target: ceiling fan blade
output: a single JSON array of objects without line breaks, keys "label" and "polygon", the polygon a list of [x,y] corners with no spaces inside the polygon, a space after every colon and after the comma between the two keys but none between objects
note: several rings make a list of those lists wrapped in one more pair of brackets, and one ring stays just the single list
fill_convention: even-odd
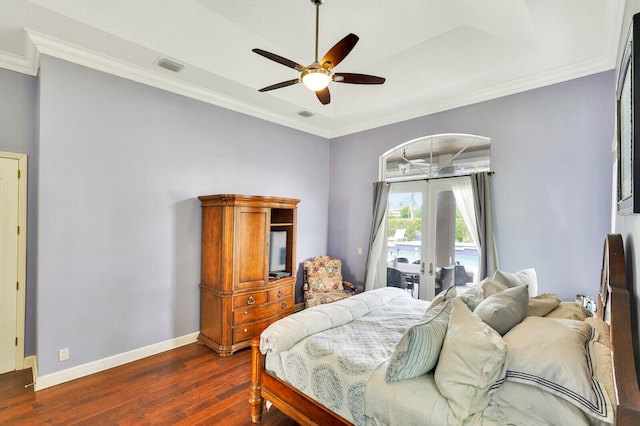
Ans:
[{"label": "ceiling fan blade", "polygon": [[326,105],[330,103],[330,93],[328,87],[327,87],[323,89],[315,92],[318,98],[323,105]]},{"label": "ceiling fan blade", "polygon": [[382,84],[385,82],[385,78],[370,75],[354,73],[333,73],[333,81],[340,83],[359,84],[365,84],[369,85],[378,84]]},{"label": "ceiling fan blade", "polygon": [[303,66],[295,62],[275,54],[261,49],[256,48],[251,50],[252,51],[266,58],[286,66],[298,70],[296,71],[301,71],[305,68]]},{"label": "ceiling fan blade", "polygon": [[332,47],[325,55],[320,62],[323,67],[329,70],[333,69],[336,66],[347,56],[357,43],[359,39],[357,35],[350,33]]},{"label": "ceiling fan blade", "polygon": [[258,90],[261,92],[263,92],[281,88],[296,84],[300,82],[299,79],[294,79],[292,80],[286,81],[274,84],[270,86],[265,87],[261,89]]}]

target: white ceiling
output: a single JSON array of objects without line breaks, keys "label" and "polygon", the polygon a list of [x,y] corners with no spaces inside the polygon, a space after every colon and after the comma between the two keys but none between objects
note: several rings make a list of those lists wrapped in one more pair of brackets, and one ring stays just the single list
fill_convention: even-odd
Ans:
[{"label": "white ceiling", "polygon": [[[615,68],[625,0],[326,0],[320,8],[319,57],[350,31],[360,36],[360,42],[333,71],[371,74],[387,78],[383,86],[370,86],[330,83],[331,103],[323,107],[311,91],[300,84],[260,94],[259,88],[298,77],[296,71],[252,53],[251,48],[261,48],[307,66],[314,60],[315,7],[309,0],[1,0],[0,5],[0,67],[36,75],[39,54],[46,54],[118,75],[321,136],[331,138]],[[181,63],[185,67],[176,74],[153,65],[159,55]],[[314,113],[307,119],[297,114],[302,110]]]}]

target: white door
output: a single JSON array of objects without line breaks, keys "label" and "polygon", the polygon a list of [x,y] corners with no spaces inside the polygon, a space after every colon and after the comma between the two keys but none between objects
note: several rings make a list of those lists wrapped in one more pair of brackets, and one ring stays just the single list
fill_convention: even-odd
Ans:
[{"label": "white door", "polygon": [[[465,222],[461,219],[453,189],[455,185],[460,185],[460,178],[444,178],[425,181],[404,182],[394,184],[389,195],[389,215],[388,219],[389,235],[387,250],[387,267],[398,269],[408,277],[414,277],[414,282],[419,288],[419,299],[430,300],[441,290],[443,284],[448,287],[455,278],[455,264],[462,264],[471,272],[477,271],[477,252],[474,245],[461,241],[468,233]],[[463,250],[469,246],[474,246],[470,254],[464,254]],[[398,228],[403,229],[404,233],[395,233]],[[403,234],[402,240],[393,236]]]},{"label": "white door", "polygon": [[17,333],[18,271],[18,231],[19,197],[18,160],[4,158],[0,158],[0,373],[16,370]]}]

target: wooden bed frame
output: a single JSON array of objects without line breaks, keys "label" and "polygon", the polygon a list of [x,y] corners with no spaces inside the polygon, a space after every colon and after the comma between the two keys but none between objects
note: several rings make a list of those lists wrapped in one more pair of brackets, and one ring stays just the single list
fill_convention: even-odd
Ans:
[{"label": "wooden bed frame", "polygon": [[[599,290],[597,316],[610,322],[611,345],[613,361],[613,370],[616,393],[611,402],[617,405],[616,425],[622,426],[640,425],[640,393],[633,352],[633,333],[638,333],[633,327],[631,317],[631,298],[627,283],[626,267],[622,237],[618,234],[608,234],[605,239],[600,292]],[[252,355],[252,375],[249,400],[252,423],[261,423],[265,399],[271,403],[290,418],[302,425],[353,425],[349,421],[334,413],[309,397],[273,375],[264,369],[264,358],[259,349],[259,337],[251,341]]]}]

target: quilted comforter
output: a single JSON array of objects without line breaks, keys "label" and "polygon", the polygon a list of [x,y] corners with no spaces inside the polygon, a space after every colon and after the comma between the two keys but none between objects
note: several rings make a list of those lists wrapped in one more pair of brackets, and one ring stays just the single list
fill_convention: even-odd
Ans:
[{"label": "quilted comforter", "polygon": [[[365,390],[368,380],[379,366],[389,359],[405,330],[423,316],[429,303],[410,298],[407,292],[394,288],[387,288],[371,293],[367,293],[342,301],[338,304],[325,304],[284,319],[273,325],[263,332],[261,339],[261,351],[267,354],[266,368],[340,415],[358,425],[365,424],[364,410]],[[366,315],[374,310],[376,315]]]}]

